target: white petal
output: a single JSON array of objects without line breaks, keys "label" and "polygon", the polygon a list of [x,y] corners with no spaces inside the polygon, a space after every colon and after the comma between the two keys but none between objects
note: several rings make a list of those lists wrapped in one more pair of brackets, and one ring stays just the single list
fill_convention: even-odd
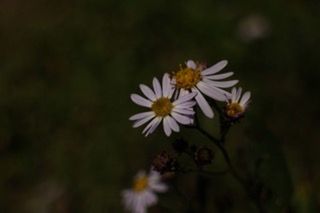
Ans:
[{"label": "white petal", "polygon": [[[208,103],[200,92],[198,92],[197,96],[195,98],[200,108],[205,115],[209,118],[213,118],[214,116],[214,115],[213,111]],[[194,90],[196,90],[195,88]]]},{"label": "white petal", "polygon": [[203,81],[200,81],[206,84],[208,86],[215,89],[216,91],[226,95],[228,96],[232,96],[231,95],[229,92],[218,87],[217,87],[215,83],[211,83],[213,82],[211,80],[203,79]]},{"label": "white petal", "polygon": [[181,96],[176,100],[173,102],[173,105],[176,106],[185,102],[189,101],[195,97],[197,93],[195,92],[191,93],[187,94],[188,95]]},{"label": "white petal", "polygon": [[151,101],[144,98],[139,95],[135,94],[131,94],[131,96],[130,96],[132,101],[138,105],[146,107],[151,107],[152,103]]},{"label": "white petal", "polygon": [[205,82],[208,84],[213,87],[228,88],[233,86],[239,82],[238,80],[224,81],[218,81],[206,80]]},{"label": "white petal", "polygon": [[188,60],[186,63],[187,67],[192,69],[196,69],[197,65],[196,64],[193,60]]},{"label": "white petal", "polygon": [[216,73],[220,71],[226,66],[228,62],[225,60],[223,60],[210,67],[204,70],[203,70],[201,74],[204,75],[210,75]]},{"label": "white petal", "polygon": [[248,91],[244,93],[241,99],[240,104],[240,105],[245,106],[250,98],[251,97],[251,93]]},{"label": "white petal", "polygon": [[137,204],[136,210],[132,213],[147,213],[146,207],[147,209],[147,207],[142,204],[138,205]]},{"label": "white petal", "polygon": [[234,86],[232,89],[231,100],[231,102],[235,102],[237,93],[237,90]]},{"label": "white petal", "polygon": [[221,101],[225,101],[225,97],[224,93],[219,92],[221,91],[216,90],[216,88],[208,86],[207,84],[203,82],[199,82],[197,85],[198,88],[201,92],[215,100]]},{"label": "white petal", "polygon": [[242,90],[241,86],[240,88],[238,88],[236,96],[235,102],[239,102],[241,96]]},{"label": "white petal", "polygon": [[162,94],[164,97],[168,97],[170,93],[171,89],[169,88],[171,87],[169,75],[170,74],[166,73],[163,75],[162,82]]},{"label": "white petal", "polygon": [[155,93],[147,86],[143,84],[140,84],[140,88],[144,95],[149,99],[153,101],[157,100],[156,99]]},{"label": "white petal", "polygon": [[180,114],[190,115],[194,115],[196,113],[191,109],[183,109],[175,108],[174,107],[173,112],[176,112]]},{"label": "white petal", "polygon": [[149,177],[148,179],[151,185],[152,184],[158,182],[162,181],[161,180],[161,176],[160,172],[156,171],[152,169],[151,169],[149,173]]},{"label": "white petal", "polygon": [[133,208],[134,204],[134,197],[135,199],[134,193],[130,190],[124,190],[122,193],[123,198],[123,202],[127,210],[131,210]]},{"label": "white petal", "polygon": [[190,118],[186,116],[179,114],[175,112],[172,112],[171,114],[176,121],[180,123],[185,125],[189,125],[193,123],[193,119]]},{"label": "white petal", "polygon": [[146,137],[150,134],[154,132],[154,131],[160,123],[162,119],[158,117],[155,117],[144,129],[142,133],[143,135],[144,133]]},{"label": "white petal", "polygon": [[156,119],[156,120],[152,126],[151,127],[146,134],[146,136],[147,136],[155,131],[156,128],[158,127],[162,120],[162,118],[158,117],[154,119]]},{"label": "white petal", "polygon": [[215,75],[205,76],[203,77],[213,80],[221,80],[229,77],[233,75],[235,73],[231,72],[227,72],[227,73]]},{"label": "white petal", "polygon": [[[180,91],[179,93],[179,90],[174,90],[173,96],[173,100],[174,100],[178,99]],[[172,96],[171,95],[171,97],[172,97]]]},{"label": "white petal", "polygon": [[169,81],[170,86],[169,89],[170,87],[169,95],[168,93],[168,98],[170,98],[170,100],[175,93],[176,93],[176,89],[174,85],[176,84],[173,83],[173,79],[170,79],[170,83]]},{"label": "white petal", "polygon": [[162,96],[162,92],[160,83],[158,79],[157,78],[153,78],[153,86],[155,93],[156,97],[159,98]]},{"label": "white petal", "polygon": [[147,117],[151,115],[155,115],[156,114],[152,111],[148,111],[150,112],[146,112],[138,113],[130,117],[129,120],[139,120]]},{"label": "white petal", "polygon": [[175,120],[169,116],[165,117],[168,119],[168,122],[171,129],[176,132],[179,132],[180,130],[179,126]]},{"label": "white petal", "polygon": [[192,109],[192,107],[196,105],[196,102],[194,101],[187,101],[189,102],[185,102],[175,106],[175,108],[180,109],[184,108],[188,108]]},{"label": "white petal", "polygon": [[133,128],[136,128],[144,124],[153,118],[154,118],[155,115],[150,114],[150,115],[145,117],[142,119],[135,121],[133,125]]},{"label": "white petal", "polygon": [[167,136],[170,136],[172,132],[167,118],[166,116],[163,121],[163,127],[164,131]]},{"label": "white petal", "polygon": [[184,89],[180,89],[179,93],[179,97],[185,96],[186,95],[190,93],[189,91]]},{"label": "white petal", "polygon": [[162,183],[157,183],[150,185],[150,188],[156,192],[163,192],[167,191],[168,188],[167,185],[166,185]]},{"label": "white petal", "polygon": [[131,211],[134,213],[146,213],[146,209],[148,206],[148,204],[146,202],[146,196],[145,192],[143,193],[137,194],[135,198],[134,199],[134,203],[133,201],[134,205],[132,207]]},{"label": "white petal", "polygon": [[156,117],[143,129],[142,134],[144,134],[156,123],[157,117]]},{"label": "white petal", "polygon": [[146,190],[143,195],[144,206],[148,207],[156,204],[158,200],[155,193],[151,190]]},{"label": "white petal", "polygon": [[139,120],[137,120],[134,122],[132,127],[135,128],[136,128],[146,123],[152,119],[153,117],[154,119],[154,115],[149,115]]}]

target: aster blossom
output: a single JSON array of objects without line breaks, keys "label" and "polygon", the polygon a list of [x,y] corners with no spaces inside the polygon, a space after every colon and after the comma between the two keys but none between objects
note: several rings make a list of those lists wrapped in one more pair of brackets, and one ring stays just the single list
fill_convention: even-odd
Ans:
[{"label": "aster blossom", "polygon": [[158,200],[156,192],[164,192],[168,189],[167,185],[162,182],[160,173],[155,171],[151,171],[147,175],[145,171],[140,171],[135,177],[133,183],[132,188],[123,191],[122,194],[123,202],[127,210],[133,213],[147,213],[147,208],[151,206],[156,204]]},{"label": "aster blossom", "polygon": [[174,87],[171,83],[171,78],[170,80],[169,74],[165,73],[162,79],[162,86],[157,78],[153,78],[153,90],[149,87],[143,84],[140,84],[140,88],[142,92],[146,98],[143,97],[137,94],[131,94],[131,100],[138,105],[148,108],[150,108],[150,111],[139,113],[132,116],[128,119],[134,121],[133,127],[135,128],[149,122],[142,132],[146,136],[152,133],[159,125],[162,121],[164,131],[167,136],[171,135],[172,131],[179,132],[180,128],[178,124],[189,125],[193,123],[193,119],[192,117],[194,114],[193,106],[196,104],[193,99],[197,93],[182,94],[173,100]]},{"label": "aster blossom", "polygon": [[225,110],[225,114],[230,118],[235,119],[239,118],[243,115],[247,108],[250,101],[251,93],[250,91],[246,91],[245,93],[241,94],[242,93],[242,89],[241,87],[237,89],[235,88],[236,87],[232,88],[231,96],[228,98],[226,98],[227,106],[226,104]]},{"label": "aster blossom", "polygon": [[202,112],[209,118],[214,118],[214,113],[212,109],[207,101],[204,97],[203,94],[215,100],[220,101],[224,101],[226,96],[231,94],[223,89],[234,86],[239,81],[237,80],[220,81],[233,75],[233,72],[229,72],[221,74],[216,74],[219,72],[227,65],[227,61],[223,60],[208,68],[201,64],[197,64],[192,60],[188,60],[186,63],[186,67],[181,67],[179,71],[175,72],[172,77],[172,82],[177,90],[181,93],[197,92],[195,99]]}]

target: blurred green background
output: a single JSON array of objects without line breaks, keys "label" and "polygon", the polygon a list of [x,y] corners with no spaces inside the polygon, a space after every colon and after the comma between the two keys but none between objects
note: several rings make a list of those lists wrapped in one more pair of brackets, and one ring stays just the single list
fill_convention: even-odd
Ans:
[{"label": "blurred green background", "polygon": [[[158,151],[170,147],[173,138],[167,138],[160,129],[147,138],[141,135],[142,128],[133,129],[127,117],[142,110],[129,100],[130,93],[138,92],[138,85],[142,83],[150,85],[152,78],[177,69],[178,65],[190,58],[212,64],[222,59],[229,59],[227,70],[236,72],[234,78],[241,80],[239,85],[252,92],[252,101],[245,119],[234,127],[228,136],[227,148],[238,169],[242,172],[251,167],[257,159],[263,159],[260,174],[272,191],[268,204],[269,212],[320,212],[319,97],[320,2],[316,0],[225,1],[202,1],[93,0],[89,1],[1,0],[0,5],[0,168],[0,212],[12,213],[81,212],[99,213],[106,212],[123,212],[120,191],[130,186],[132,176],[140,169],[148,169],[152,158]],[[256,212],[233,178],[227,175],[213,179],[208,197],[208,212]],[[159,206],[152,208],[150,212],[184,212],[184,206],[172,190],[161,197]],[[192,198],[193,176],[181,177],[177,184]],[[181,132],[197,144],[206,143],[206,139],[191,130],[186,129]],[[202,119],[206,129],[216,131],[217,120]],[[218,152],[212,169],[223,168],[223,163]]]}]

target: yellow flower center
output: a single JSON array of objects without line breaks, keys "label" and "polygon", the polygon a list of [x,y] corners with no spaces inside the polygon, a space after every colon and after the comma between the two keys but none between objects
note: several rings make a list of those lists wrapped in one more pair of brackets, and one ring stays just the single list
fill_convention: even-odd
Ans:
[{"label": "yellow flower center", "polygon": [[238,103],[231,103],[227,105],[226,109],[226,113],[229,117],[233,117],[233,118],[237,117],[243,113],[244,111],[243,107],[239,105],[241,104]]},{"label": "yellow flower center", "polygon": [[196,69],[197,70],[190,68],[184,68],[174,74],[176,82],[176,86],[177,88],[190,89],[194,87],[201,79],[201,71]]},{"label": "yellow flower center", "polygon": [[170,99],[163,97],[153,102],[151,108],[155,113],[157,116],[164,117],[170,114],[173,107],[172,103],[171,103]]},{"label": "yellow flower center", "polygon": [[134,180],[133,185],[133,190],[137,192],[140,192],[144,190],[148,187],[148,180],[147,176],[143,176],[141,177],[140,177]]}]

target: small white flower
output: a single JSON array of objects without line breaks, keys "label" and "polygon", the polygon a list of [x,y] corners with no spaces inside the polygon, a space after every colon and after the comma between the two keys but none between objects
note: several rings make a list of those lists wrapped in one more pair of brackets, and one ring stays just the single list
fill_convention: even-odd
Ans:
[{"label": "small white flower", "polygon": [[150,171],[148,176],[144,171],[140,171],[134,178],[133,185],[131,189],[124,190],[122,193],[123,201],[126,209],[134,213],[146,213],[146,209],[151,206],[156,204],[158,200],[156,192],[163,192],[167,191],[167,185],[161,182],[161,177],[159,173],[155,171]]},{"label": "small white flower", "polygon": [[242,116],[246,109],[250,101],[251,93],[250,91],[245,92],[241,98],[242,89],[241,87],[237,89],[234,87],[232,90],[231,96],[228,98],[226,98],[227,104],[225,111],[227,116],[231,118],[238,118]]},{"label": "small white flower", "polygon": [[205,115],[210,118],[214,117],[213,111],[208,103],[202,94],[202,93],[211,98],[220,101],[224,101],[226,96],[230,96],[230,93],[222,89],[231,87],[238,83],[238,80],[220,81],[233,75],[233,72],[229,72],[221,74],[216,74],[219,72],[227,65],[227,61],[223,60],[208,68],[204,69],[204,65],[198,64],[191,60],[186,61],[186,68],[182,68],[177,72],[174,73],[172,82],[179,91],[183,93],[190,92],[197,92],[195,99],[200,108]]},{"label": "small white flower", "polygon": [[153,132],[157,128],[159,124],[163,121],[163,128],[166,135],[169,136],[171,135],[172,131],[179,132],[180,130],[178,123],[186,125],[189,125],[193,123],[193,117],[194,113],[193,107],[196,103],[192,100],[197,93],[192,93],[184,95],[181,94],[176,100],[172,100],[174,89],[168,74],[167,73],[163,75],[162,84],[162,88],[159,81],[156,77],[153,80],[153,90],[146,85],[140,84],[140,88],[143,93],[147,98],[141,96],[136,94],[131,94],[131,100],[138,105],[152,109],[151,111],[139,113],[134,115],[129,118],[129,120],[135,121],[133,125],[134,128],[138,127],[148,122],[148,125],[144,129],[142,133],[147,136]]}]

